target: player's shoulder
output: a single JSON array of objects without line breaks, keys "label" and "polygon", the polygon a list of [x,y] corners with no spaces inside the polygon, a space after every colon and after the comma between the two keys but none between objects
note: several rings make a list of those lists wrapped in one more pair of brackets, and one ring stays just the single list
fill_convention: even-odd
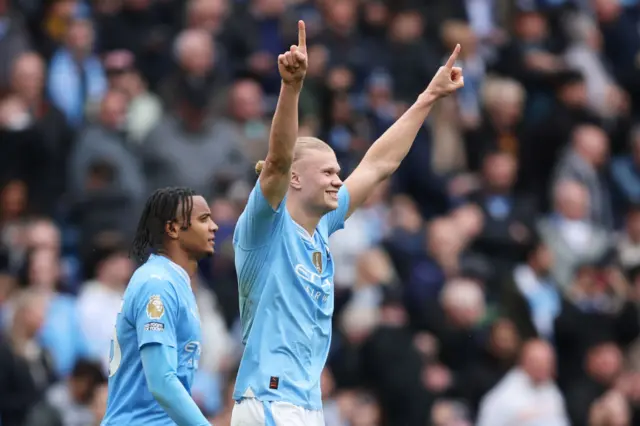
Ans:
[{"label": "player's shoulder", "polygon": [[141,311],[146,313],[146,317],[150,319],[158,319],[162,318],[167,310],[174,311],[180,304],[180,299],[174,280],[169,272],[158,266],[148,263],[143,265],[135,271],[125,293],[124,302],[125,310],[133,321],[137,321]]},{"label": "player's shoulder", "polygon": [[287,222],[291,220],[288,214],[281,214],[279,210],[277,216],[266,229],[259,226],[253,226],[255,223],[256,213],[245,209],[238,218],[233,234],[232,242],[235,249],[247,249],[244,245],[247,238],[253,239],[255,232],[263,233],[263,236],[269,238],[258,238],[262,242],[259,246],[253,248],[263,248],[266,250],[282,238],[287,231]]},{"label": "player's shoulder", "polygon": [[135,270],[131,280],[132,283],[159,282],[164,282],[169,283],[174,280],[171,271],[162,264],[155,262],[146,262]]},{"label": "player's shoulder", "polygon": [[129,284],[129,288],[131,291],[131,296],[136,296],[140,294],[146,294],[152,292],[175,294],[176,286],[174,274],[164,266],[156,263],[147,262],[139,267],[134,273]]}]

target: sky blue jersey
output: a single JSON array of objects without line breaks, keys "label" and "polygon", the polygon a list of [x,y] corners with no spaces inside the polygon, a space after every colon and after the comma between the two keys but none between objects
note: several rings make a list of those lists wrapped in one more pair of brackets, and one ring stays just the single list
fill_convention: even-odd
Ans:
[{"label": "sky blue jersey", "polygon": [[106,413],[101,426],[122,425],[147,425],[162,426],[175,424],[150,393],[146,381],[140,354],[140,350],[147,344],[157,343],[171,347],[178,351],[177,377],[189,394],[201,353],[201,335],[199,315],[194,294],[191,289],[189,277],[184,269],[165,257],[152,255],[146,263],[136,270],[131,279],[125,292],[120,312],[117,317],[114,336],[111,347],[108,387],[108,399]]},{"label": "sky blue jersey", "polygon": [[328,246],[329,235],[343,227],[349,204],[349,193],[343,185],[338,194],[338,208],[322,217],[313,235],[293,221],[286,208],[286,198],[275,212],[263,195],[258,181],[238,222],[234,235],[235,263],[238,276],[240,309],[245,347],[235,385],[234,400],[253,397],[263,401],[283,401],[311,410],[321,410],[320,376],[326,361],[331,341],[332,327],[331,320],[334,307],[334,266]]}]

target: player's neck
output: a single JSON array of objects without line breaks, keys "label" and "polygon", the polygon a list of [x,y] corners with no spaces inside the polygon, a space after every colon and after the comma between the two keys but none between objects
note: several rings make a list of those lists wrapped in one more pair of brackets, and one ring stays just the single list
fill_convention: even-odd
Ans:
[{"label": "player's neck", "polygon": [[303,208],[300,204],[294,202],[289,198],[286,206],[287,210],[293,221],[306,230],[310,236],[313,236],[316,228],[321,218],[318,214],[311,212]]},{"label": "player's neck", "polygon": [[185,270],[190,279],[194,277],[197,271],[197,261],[190,258],[186,252],[179,250],[166,250],[162,255],[166,257],[173,262]]}]

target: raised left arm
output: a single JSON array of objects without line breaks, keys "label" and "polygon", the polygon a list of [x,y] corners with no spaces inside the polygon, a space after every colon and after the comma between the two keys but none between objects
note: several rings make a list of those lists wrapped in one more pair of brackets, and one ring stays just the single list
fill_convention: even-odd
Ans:
[{"label": "raised left arm", "polygon": [[454,65],[460,51],[460,45],[457,46],[445,65],[441,67],[433,78],[425,91],[420,95],[416,101],[368,150],[361,162],[345,182],[350,198],[348,217],[361,205],[376,186],[394,173],[409,151],[417,134],[427,117],[432,107],[437,100],[446,96],[464,86],[462,70]]}]

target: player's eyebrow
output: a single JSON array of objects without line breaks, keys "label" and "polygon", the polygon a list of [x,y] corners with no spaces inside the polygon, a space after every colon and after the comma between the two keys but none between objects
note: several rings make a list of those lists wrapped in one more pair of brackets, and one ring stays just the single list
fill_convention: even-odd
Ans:
[{"label": "player's eyebrow", "polygon": [[341,170],[342,169],[338,166],[336,167],[332,166],[330,166],[323,169],[323,172],[334,172],[337,174],[339,174]]},{"label": "player's eyebrow", "polygon": [[211,212],[205,212],[201,214],[197,217],[202,220],[202,219],[206,219],[210,217],[211,217]]}]

